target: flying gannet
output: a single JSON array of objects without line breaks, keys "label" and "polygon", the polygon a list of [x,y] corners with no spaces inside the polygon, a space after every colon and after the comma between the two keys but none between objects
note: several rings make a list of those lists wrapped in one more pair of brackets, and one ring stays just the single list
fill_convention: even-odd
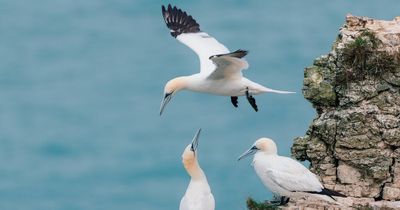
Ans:
[{"label": "flying gannet", "polygon": [[257,174],[265,186],[271,190],[272,192],[281,196],[281,205],[286,204],[289,200],[290,197],[298,197],[311,196],[331,202],[336,202],[333,196],[346,197],[345,195],[326,188],[322,185],[317,176],[300,163],[288,157],[280,156],[277,153],[277,147],[273,140],[266,138],[260,138],[253,144],[251,148],[241,155],[238,159],[239,161],[247,156],[254,154],[254,158],[252,164]]},{"label": "flying gannet", "polygon": [[294,93],[292,92],[276,90],[265,87],[242,76],[242,69],[247,69],[249,65],[243,58],[249,52],[241,49],[231,52],[222,44],[208,34],[200,30],[200,26],[190,15],[174,6],[168,5],[168,7],[162,6],[162,11],[163,17],[167,26],[170,30],[170,34],[175,38],[193,50],[198,56],[200,60],[200,73],[195,74],[188,76],[183,76],[175,78],[167,82],[164,89],[164,94],[160,109],[160,115],[162,114],[165,107],[176,93],[181,90],[188,90],[226,96],[230,97],[232,105],[238,108],[238,96],[246,96],[248,101],[255,111],[259,111],[255,99],[253,95],[270,92],[283,94]]},{"label": "flying gannet", "polygon": [[215,201],[206,177],[198,162],[197,155],[198,142],[201,129],[199,129],[195,135],[193,139],[191,144],[187,145],[182,155],[182,161],[185,168],[191,179],[185,194],[181,200],[179,210],[214,210],[215,206]]}]

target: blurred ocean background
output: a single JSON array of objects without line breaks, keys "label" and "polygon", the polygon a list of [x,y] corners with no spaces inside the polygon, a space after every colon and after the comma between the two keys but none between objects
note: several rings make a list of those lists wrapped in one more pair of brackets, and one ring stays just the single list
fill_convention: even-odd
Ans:
[{"label": "blurred ocean background", "polygon": [[[117,210],[139,209],[144,210],[177,209],[190,179],[181,164],[181,153],[199,127],[203,129],[199,146],[200,163],[207,176],[216,200],[216,209],[244,210],[246,197],[251,196],[258,200],[270,199],[272,195],[261,183],[250,165],[251,158],[237,163],[237,157],[248,148],[257,138],[265,136],[276,140],[281,154],[289,155],[293,138],[304,135],[315,114],[311,104],[304,99],[301,93],[304,67],[311,65],[314,58],[328,53],[347,13],[389,20],[400,15],[399,0],[371,1],[358,0],[350,1],[285,0],[277,1],[245,1],[241,0],[197,1],[101,0],[43,0],[39,1],[17,0],[0,0],[0,209],[25,210]],[[260,112],[254,112],[244,97],[239,99],[239,108],[234,108],[228,98],[189,92],[179,92],[167,107],[163,116],[158,115],[164,84],[173,77],[191,74],[199,70],[198,58],[193,52],[170,36],[161,16],[161,4],[175,4],[185,10],[199,22],[202,30],[217,38],[231,50],[246,49],[250,51],[247,57],[251,67],[244,73],[248,78],[272,88],[295,91],[296,95],[281,95],[269,94],[256,96]]]}]

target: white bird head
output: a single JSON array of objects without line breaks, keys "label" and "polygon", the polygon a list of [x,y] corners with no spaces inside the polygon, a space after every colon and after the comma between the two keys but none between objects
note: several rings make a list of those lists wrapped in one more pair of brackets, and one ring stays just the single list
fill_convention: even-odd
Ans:
[{"label": "white bird head", "polygon": [[192,141],[189,145],[187,145],[182,155],[182,159],[183,163],[185,166],[186,167],[192,164],[193,164],[193,162],[197,160],[196,158],[196,154],[198,146],[198,142],[201,130],[200,128],[196,133]]},{"label": "white bird head", "polygon": [[161,103],[160,110],[160,116],[161,116],[166,106],[170,101],[175,94],[186,87],[186,81],[184,77],[177,77],[167,82],[167,83],[164,88],[164,95]]},{"label": "white bird head", "polygon": [[242,154],[238,159],[239,160],[240,160],[250,155],[257,154],[255,153],[261,152],[265,154],[277,154],[277,147],[275,143],[272,139],[266,138],[259,138],[252,146],[252,147]]}]

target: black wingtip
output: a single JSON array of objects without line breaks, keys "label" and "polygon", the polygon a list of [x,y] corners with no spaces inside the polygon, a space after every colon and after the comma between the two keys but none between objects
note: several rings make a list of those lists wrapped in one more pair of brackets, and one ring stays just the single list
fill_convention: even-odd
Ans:
[{"label": "black wingtip", "polygon": [[161,6],[163,17],[166,17],[164,15],[166,11],[165,7],[166,6],[162,5]]},{"label": "black wingtip", "polygon": [[211,59],[215,57],[228,56],[232,57],[241,58],[245,57],[248,53],[248,52],[249,51],[240,49],[233,52],[224,54],[222,54],[214,55],[209,57],[209,59]]},{"label": "black wingtip", "polygon": [[236,57],[241,58],[245,57],[248,53],[248,51],[246,50],[239,49],[237,50],[236,51],[232,53],[232,56]]},{"label": "black wingtip", "polygon": [[343,194],[336,191],[331,190],[326,188],[322,189],[320,192],[310,191],[305,191],[308,193],[314,194],[318,194],[325,195],[330,197],[334,200],[337,200],[332,196],[341,197],[347,197],[347,196]]},{"label": "black wingtip", "polygon": [[343,194],[336,191],[331,190],[326,188],[325,188],[319,193],[322,194],[330,196],[344,197],[348,197],[347,196]]},{"label": "black wingtip", "polygon": [[199,24],[195,21],[191,15],[186,15],[188,14],[175,6],[173,8],[169,3],[167,7],[167,9],[163,4],[162,7],[162,12],[164,20],[167,26],[170,30],[171,35],[176,38],[178,36],[183,33],[193,33],[200,32],[200,28]]},{"label": "black wingtip", "polygon": [[248,51],[246,50],[239,49],[235,51],[228,54],[227,55],[232,57],[241,58],[245,57],[248,53]]}]

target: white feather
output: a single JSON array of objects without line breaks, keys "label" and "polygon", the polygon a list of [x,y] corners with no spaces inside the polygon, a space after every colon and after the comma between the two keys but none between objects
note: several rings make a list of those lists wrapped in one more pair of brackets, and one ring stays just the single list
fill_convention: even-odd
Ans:
[{"label": "white feather", "polygon": [[265,186],[272,192],[281,196],[290,197],[298,197],[309,196],[331,202],[338,203],[329,196],[325,194],[324,187],[319,180],[318,176],[313,173],[302,164],[288,157],[280,156],[277,153],[277,147],[273,140],[266,138],[260,138],[254,143],[252,147],[239,157],[239,160],[249,155],[254,154],[253,162],[252,164],[257,174]]},{"label": "white feather", "polygon": [[233,57],[226,55],[228,56],[216,56],[211,58],[211,59],[216,66],[216,68],[208,77],[208,79],[218,80],[219,79],[231,79],[229,80],[239,79],[243,77],[242,72],[240,72],[244,69],[247,69],[249,66],[246,60],[239,58]]},{"label": "white feather", "polygon": [[[179,41],[193,50],[198,55],[200,62],[200,73],[175,78],[169,81],[164,88],[164,97],[161,103],[160,110],[160,115],[162,114],[165,107],[171,99],[171,93],[175,94],[181,90],[187,90],[231,97],[255,95],[269,92],[285,94],[294,92],[283,91],[271,89],[250,80],[243,76],[241,71],[249,66],[246,60],[227,55],[222,55],[230,53],[229,49],[208,34],[201,31],[199,25],[190,15],[178,8],[168,5],[168,8],[162,7],[163,16],[166,23],[171,32],[171,35]],[[165,96],[170,94],[170,98]],[[259,109],[255,108],[256,112]]]},{"label": "white feather", "polygon": [[199,181],[193,181],[193,179],[190,183],[184,196],[181,200],[179,210],[214,210],[215,206],[215,201],[208,184],[206,180],[205,183],[203,180]]},{"label": "white feather", "polygon": [[272,190],[273,189],[279,194],[287,196],[293,192],[311,191],[318,192],[322,190],[323,188],[316,175],[311,172],[304,166],[298,162],[290,158],[271,154],[269,155],[260,154],[256,154],[254,158],[254,167],[258,175],[264,184]]},{"label": "white feather", "polygon": [[193,50],[198,56],[200,60],[200,74],[208,75],[215,70],[216,66],[213,63],[209,58],[214,55],[221,54],[225,54],[230,52],[224,45],[219,42],[214,38],[204,32],[200,32],[196,33],[183,33],[176,37],[177,41],[178,40]]}]

